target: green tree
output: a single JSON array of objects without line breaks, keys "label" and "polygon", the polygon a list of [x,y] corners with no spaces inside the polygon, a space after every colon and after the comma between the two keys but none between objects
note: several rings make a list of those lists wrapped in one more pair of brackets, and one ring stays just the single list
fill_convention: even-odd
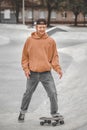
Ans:
[{"label": "green tree", "polygon": [[22,0],[15,0],[15,2],[16,14],[15,13],[16,17],[16,22],[19,23],[19,12],[21,7],[22,9]]},{"label": "green tree", "polygon": [[[47,17],[48,24],[48,28],[50,25],[51,17],[51,13],[53,9],[56,10],[57,10],[61,9],[61,5],[65,4],[63,2],[67,0],[53,0],[55,1],[51,0],[44,0],[44,4],[48,11],[48,19]],[[60,3],[61,3],[61,4],[60,5]],[[65,7],[65,6],[64,5],[64,7]]]},{"label": "green tree", "polygon": [[16,19],[16,23],[20,22],[19,21],[19,17],[18,19],[19,15],[19,12],[22,7],[22,0],[11,0],[11,5],[12,3],[13,8],[16,12],[15,13]]},{"label": "green tree", "polygon": [[75,21],[74,25],[77,26],[77,19],[80,12],[82,12],[84,4],[84,1],[82,0],[69,0],[69,5],[68,5],[70,10],[74,13],[75,17]]},{"label": "green tree", "polygon": [[87,15],[87,0],[83,0],[84,2],[83,8],[82,11],[84,18],[84,27],[86,22],[85,16],[86,18]]},{"label": "green tree", "polygon": [[56,0],[52,1],[54,0],[46,0],[47,7],[48,13],[48,26],[50,26],[51,13],[54,8],[56,7],[57,3],[57,1]]}]

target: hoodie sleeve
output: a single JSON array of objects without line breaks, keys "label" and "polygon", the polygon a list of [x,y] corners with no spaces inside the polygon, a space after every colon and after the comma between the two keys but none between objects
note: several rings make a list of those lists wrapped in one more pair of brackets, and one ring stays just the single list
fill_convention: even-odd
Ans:
[{"label": "hoodie sleeve", "polygon": [[22,53],[22,57],[21,61],[22,67],[25,72],[26,73],[30,71],[29,68],[29,60],[28,49],[29,39],[27,39],[24,45],[23,52]]},{"label": "hoodie sleeve", "polygon": [[52,67],[55,71],[59,73],[60,69],[61,71],[61,65],[60,67],[59,60],[58,51],[57,50],[55,40],[52,48],[52,56],[51,63]]}]

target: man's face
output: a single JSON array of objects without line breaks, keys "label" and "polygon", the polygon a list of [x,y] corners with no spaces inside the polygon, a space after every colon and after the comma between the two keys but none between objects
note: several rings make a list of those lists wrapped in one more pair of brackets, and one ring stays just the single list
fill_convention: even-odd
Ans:
[{"label": "man's face", "polygon": [[36,25],[36,29],[39,34],[42,35],[45,33],[46,29],[47,26],[43,24],[44,25]]}]

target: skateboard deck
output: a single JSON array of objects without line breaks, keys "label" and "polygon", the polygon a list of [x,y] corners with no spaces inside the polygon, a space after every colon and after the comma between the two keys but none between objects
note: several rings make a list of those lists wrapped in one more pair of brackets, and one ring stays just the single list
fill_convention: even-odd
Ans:
[{"label": "skateboard deck", "polygon": [[64,124],[64,120],[63,116],[59,116],[57,117],[53,118],[55,117],[41,117],[40,119],[41,121],[40,120],[40,125],[48,124],[54,126],[59,125],[63,125]]}]

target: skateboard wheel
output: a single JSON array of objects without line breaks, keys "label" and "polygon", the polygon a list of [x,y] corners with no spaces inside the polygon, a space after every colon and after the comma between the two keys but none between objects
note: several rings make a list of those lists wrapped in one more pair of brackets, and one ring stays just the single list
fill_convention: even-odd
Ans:
[{"label": "skateboard wheel", "polygon": [[44,122],[40,122],[40,125],[44,125]]},{"label": "skateboard wheel", "polygon": [[53,121],[52,126],[56,126],[57,124],[57,122],[54,122]]},{"label": "skateboard wheel", "polygon": [[51,121],[49,119],[47,123],[50,124],[51,124]]},{"label": "skateboard wheel", "polygon": [[64,124],[64,120],[61,120],[60,123],[61,125]]}]

